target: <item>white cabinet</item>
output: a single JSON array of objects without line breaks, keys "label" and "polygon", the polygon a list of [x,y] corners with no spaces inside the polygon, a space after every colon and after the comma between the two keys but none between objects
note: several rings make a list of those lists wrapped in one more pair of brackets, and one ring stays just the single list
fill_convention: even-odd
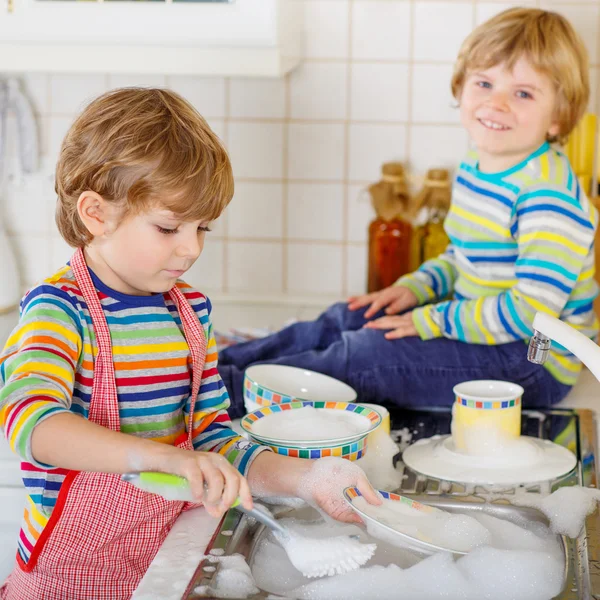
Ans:
[{"label": "white cabinet", "polygon": [[144,73],[249,76],[281,76],[298,64],[302,55],[303,4],[295,0],[235,0],[231,2],[130,1],[10,0],[14,6],[12,12],[6,11],[6,3],[0,3],[0,72],[46,71],[57,72]]}]

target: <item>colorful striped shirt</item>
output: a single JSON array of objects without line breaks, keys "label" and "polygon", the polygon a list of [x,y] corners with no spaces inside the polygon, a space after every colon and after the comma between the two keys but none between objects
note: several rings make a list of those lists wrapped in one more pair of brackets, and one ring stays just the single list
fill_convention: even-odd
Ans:
[{"label": "colorful striped shirt", "polygon": [[[13,451],[22,457],[22,475],[28,494],[17,550],[25,564],[53,510],[67,471],[37,462],[32,455],[31,446],[32,431],[39,422],[61,412],[70,412],[88,418],[93,378],[93,361],[98,351],[90,314],[70,267],[66,267],[31,290],[22,300],[20,320],[0,356],[0,424]],[[125,433],[169,444],[186,432],[190,405],[190,354],[179,315],[168,294],[133,296],[111,290],[90,272],[106,317],[111,334],[121,429]],[[193,419],[193,445],[196,450],[220,452],[242,473],[246,474],[252,461],[265,447],[252,444],[232,431],[228,414],[229,396],[217,370],[217,352],[210,319],[211,306],[207,298],[180,281],[178,286],[196,312],[206,334],[207,350],[199,394],[195,404]]]},{"label": "colorful striped shirt", "polygon": [[[408,287],[415,293],[421,306],[413,311],[413,321],[422,339],[444,337],[477,344],[502,344],[532,337],[532,321],[537,310],[557,317],[590,338],[596,338],[599,323],[592,307],[599,290],[594,277],[594,240],[598,217],[597,212],[583,192],[566,157],[545,143],[523,162],[502,173],[486,174],[478,171],[476,154],[472,152],[461,165],[455,177],[451,208],[444,224],[450,243],[442,255],[426,262],[416,272],[400,278],[396,284]],[[555,342],[545,366],[558,381],[570,385],[575,382],[581,368],[579,359]]]}]

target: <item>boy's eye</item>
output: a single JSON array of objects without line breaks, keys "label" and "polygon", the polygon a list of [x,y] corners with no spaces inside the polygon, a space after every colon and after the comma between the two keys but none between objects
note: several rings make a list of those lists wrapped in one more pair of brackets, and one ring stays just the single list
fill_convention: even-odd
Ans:
[{"label": "boy's eye", "polygon": [[173,229],[169,229],[161,227],[162,226],[157,226],[157,228],[160,233],[168,235],[168,234],[172,234],[177,233],[178,229],[177,228]]},{"label": "boy's eye", "polygon": [[486,81],[477,81],[476,84],[477,86],[482,88],[489,89],[492,87],[490,82]]},{"label": "boy's eye", "polygon": [[517,92],[517,95],[519,98],[526,99],[532,98],[531,94],[525,91],[521,90]]},{"label": "boy's eye", "polygon": [[[157,226],[158,231],[163,234],[167,235],[172,234],[174,234],[178,232],[178,228],[172,229],[164,228],[160,226]],[[199,226],[198,229],[199,232],[209,232],[212,230],[207,226]]]}]

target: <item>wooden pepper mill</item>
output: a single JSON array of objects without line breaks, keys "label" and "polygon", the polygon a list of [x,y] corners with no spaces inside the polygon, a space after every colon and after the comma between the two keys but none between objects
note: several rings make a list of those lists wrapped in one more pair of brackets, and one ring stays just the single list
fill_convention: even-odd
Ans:
[{"label": "wooden pepper mill", "polygon": [[411,243],[412,227],[409,221],[409,197],[402,163],[385,163],[382,167],[382,179],[368,188],[377,217],[369,225],[368,291],[369,292],[380,290],[393,284],[398,278],[411,271]]}]

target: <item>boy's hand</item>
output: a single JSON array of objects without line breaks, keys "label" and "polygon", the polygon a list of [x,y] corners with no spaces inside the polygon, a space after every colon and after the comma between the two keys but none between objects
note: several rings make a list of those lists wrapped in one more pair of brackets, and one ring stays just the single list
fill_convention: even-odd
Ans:
[{"label": "boy's hand", "polygon": [[198,452],[182,451],[174,465],[170,467],[171,471],[187,479],[194,496],[203,503],[207,511],[211,516],[219,518],[227,511],[239,496],[244,507],[251,509],[253,505],[251,493],[246,479],[220,454],[211,452]]},{"label": "boy's hand", "polygon": [[401,315],[381,317],[372,321],[367,322],[363,327],[373,329],[385,329],[392,330],[385,333],[384,337],[389,340],[419,335],[412,319],[412,311]]},{"label": "boy's hand", "polygon": [[384,308],[387,315],[393,315],[414,307],[418,305],[418,300],[414,293],[409,289],[403,286],[391,286],[382,290],[368,294],[348,298],[348,306],[349,310],[356,310],[365,306],[370,305],[363,316],[368,319]]},{"label": "boy's hand", "polygon": [[298,496],[310,504],[319,508],[338,521],[363,523],[361,519],[349,506],[342,494],[344,488],[352,486],[358,487],[365,500],[371,504],[379,505],[383,502],[371,485],[362,469],[354,463],[344,459],[332,457],[315,460],[310,469],[302,478],[298,487]]}]

